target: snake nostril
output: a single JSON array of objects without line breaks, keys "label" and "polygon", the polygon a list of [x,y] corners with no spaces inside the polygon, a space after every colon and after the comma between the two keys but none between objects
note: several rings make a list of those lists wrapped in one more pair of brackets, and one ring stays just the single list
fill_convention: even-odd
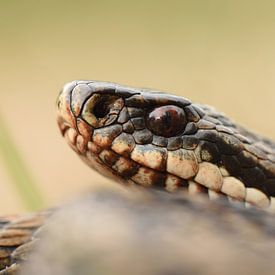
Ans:
[{"label": "snake nostril", "polygon": [[107,99],[109,98],[103,97],[101,98],[100,98],[98,102],[97,102],[93,108],[93,112],[95,116],[95,117],[99,118],[103,118],[104,117],[109,113],[111,108],[110,104],[110,100]]},{"label": "snake nostril", "polygon": [[124,105],[123,99],[115,95],[108,94],[104,95],[97,93],[99,94],[93,94],[86,102],[83,107],[82,111],[81,116],[87,123],[95,128],[101,127],[109,125],[114,122]]}]

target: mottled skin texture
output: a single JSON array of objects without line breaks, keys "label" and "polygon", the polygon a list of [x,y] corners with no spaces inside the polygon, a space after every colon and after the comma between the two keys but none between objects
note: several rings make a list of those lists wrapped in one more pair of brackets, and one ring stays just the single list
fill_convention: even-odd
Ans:
[{"label": "mottled skin texture", "polygon": [[[57,100],[58,112],[58,124],[63,135],[73,150],[93,169],[127,186],[140,185],[148,189],[155,188],[176,193],[175,203],[179,198],[196,208],[197,201],[192,195],[199,193],[207,194],[210,199],[234,202],[239,206],[253,206],[266,209],[270,211],[274,209],[275,185],[275,146],[273,142],[246,130],[233,122],[222,114],[207,106],[195,104],[184,98],[155,91],[125,87],[114,83],[87,81],[75,81],[65,85]],[[26,258],[36,239],[34,233],[41,225],[49,213],[41,213],[31,216],[0,219],[0,270],[0,274],[14,274],[18,268],[18,262]],[[238,228],[251,219],[249,226],[261,234],[263,228],[274,228],[273,219],[265,219],[267,213],[259,212],[244,214],[245,220],[237,214],[247,210],[237,208],[232,217]],[[212,222],[218,211],[213,211],[213,204],[203,202],[203,209],[209,209],[209,224],[217,226]],[[231,221],[223,204],[217,203],[216,208],[220,209],[219,213],[226,222],[225,229]],[[254,224],[251,217],[262,216],[263,222]],[[183,206],[183,211],[189,211],[195,222],[197,213]],[[218,234],[223,234],[226,240],[226,229]],[[264,234],[264,238],[268,242],[268,237]],[[144,216],[145,221],[151,217]]]}]

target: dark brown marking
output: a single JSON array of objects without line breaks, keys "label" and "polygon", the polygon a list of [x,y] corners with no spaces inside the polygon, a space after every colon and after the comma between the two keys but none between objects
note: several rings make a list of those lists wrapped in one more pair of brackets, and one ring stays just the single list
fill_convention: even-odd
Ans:
[{"label": "dark brown marking", "polygon": [[258,164],[258,160],[257,157],[250,153],[244,150],[243,150],[236,156],[239,161],[240,165],[244,168],[254,167]]},{"label": "dark brown marking", "polygon": [[268,179],[265,181],[265,185],[268,192],[270,196],[275,196],[275,178],[271,178],[273,179]]},{"label": "dark brown marking", "polygon": [[241,165],[236,156],[228,155],[222,155],[221,158],[221,163],[231,175],[234,175],[236,177],[241,175],[242,173]]},{"label": "dark brown marking", "polygon": [[219,137],[216,142],[219,149],[220,153],[225,154],[232,155],[237,154],[244,149],[244,147],[242,143],[236,138],[232,135],[231,135],[224,133],[219,133]]},{"label": "dark brown marking", "polygon": [[254,187],[259,189],[263,192],[267,194],[268,194],[266,187],[264,183],[266,179],[266,178],[262,170],[258,167],[253,167],[255,168],[248,168],[242,169],[242,173],[241,177],[245,183],[246,187]]}]

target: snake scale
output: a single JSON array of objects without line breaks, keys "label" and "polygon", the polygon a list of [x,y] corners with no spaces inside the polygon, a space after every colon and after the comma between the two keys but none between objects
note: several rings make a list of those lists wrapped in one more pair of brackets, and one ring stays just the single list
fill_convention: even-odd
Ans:
[{"label": "snake scale", "polygon": [[[182,191],[190,195],[205,194],[212,200],[225,200],[242,207],[265,209],[270,212],[275,209],[275,143],[268,139],[248,131],[211,107],[194,103],[185,98],[161,92],[128,87],[109,82],[87,81],[74,81],[65,85],[57,100],[57,121],[62,134],[70,146],[80,157],[87,164],[96,171],[121,183],[126,186],[140,185],[145,188],[153,188],[165,190],[172,193],[178,193]],[[33,232],[43,224],[49,212],[44,212],[22,218],[18,217],[4,218],[0,220],[0,270],[5,269],[2,274],[13,274],[12,268],[5,268],[16,262],[14,254],[24,244],[29,242],[32,238]]]}]

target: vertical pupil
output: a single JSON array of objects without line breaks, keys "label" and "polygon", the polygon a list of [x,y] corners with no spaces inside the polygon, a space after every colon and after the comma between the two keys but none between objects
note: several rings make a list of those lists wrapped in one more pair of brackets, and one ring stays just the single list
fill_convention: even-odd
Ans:
[{"label": "vertical pupil", "polygon": [[165,113],[163,117],[164,117],[164,119],[166,126],[170,128],[172,123],[172,116],[170,112],[169,111]]}]

